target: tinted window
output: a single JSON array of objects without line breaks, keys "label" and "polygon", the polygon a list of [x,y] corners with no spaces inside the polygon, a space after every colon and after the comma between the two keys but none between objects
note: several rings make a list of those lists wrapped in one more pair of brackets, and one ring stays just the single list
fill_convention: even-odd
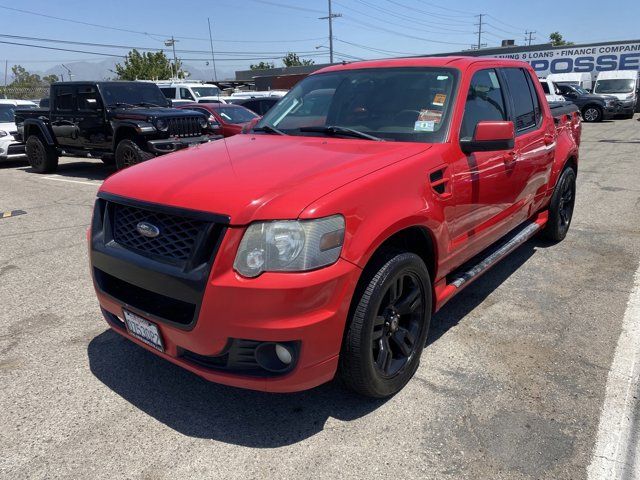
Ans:
[{"label": "tinted window", "polygon": [[167,100],[160,90],[155,84],[143,82],[106,82],[100,85],[104,101],[107,106],[136,105],[143,103],[151,104],[161,106],[167,106]]},{"label": "tinted window", "polygon": [[4,104],[0,104],[0,124],[5,122],[9,123],[13,123],[15,118],[14,115],[15,107],[12,105]]},{"label": "tinted window", "polygon": [[503,94],[495,69],[478,71],[473,77],[467,96],[460,137],[467,140],[472,139],[474,134],[477,123],[481,121],[503,121],[507,119],[505,104]]},{"label": "tinted window", "polygon": [[175,99],[176,97],[176,88],[170,87],[161,87],[160,89],[167,99]]},{"label": "tinted window", "polygon": [[260,103],[256,100],[250,100],[252,101],[243,102],[240,104],[244,107],[256,113],[261,114]]},{"label": "tinted window", "polygon": [[60,87],[56,93],[56,109],[62,111],[69,111],[73,110],[74,106],[74,99],[72,89],[68,87]]},{"label": "tinted window", "polygon": [[82,87],[82,86],[78,88],[77,98],[78,108],[80,110],[85,110],[94,111],[101,107],[100,99],[97,91],[95,87],[91,86]]},{"label": "tinted window", "polygon": [[541,105],[539,97],[531,76],[525,72],[525,77],[527,81],[532,97],[534,105],[535,121],[537,125],[541,118]]},{"label": "tinted window", "polygon": [[182,99],[186,99],[195,100],[192,94],[190,93],[188,89],[184,88],[180,88],[180,95]]},{"label": "tinted window", "polygon": [[537,124],[536,111],[529,82],[526,77],[528,75],[525,70],[516,68],[507,68],[503,70],[512,99],[514,107],[514,122],[516,131],[521,131],[529,128]]},{"label": "tinted window", "polygon": [[541,82],[542,87],[545,94],[550,94],[549,87],[547,82]]}]

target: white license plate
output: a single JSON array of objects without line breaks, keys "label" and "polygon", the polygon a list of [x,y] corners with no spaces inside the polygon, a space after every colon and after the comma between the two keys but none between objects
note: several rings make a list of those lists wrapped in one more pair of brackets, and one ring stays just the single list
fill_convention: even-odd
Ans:
[{"label": "white license plate", "polygon": [[160,334],[157,326],[145,319],[137,315],[126,310],[123,310],[126,326],[129,333],[134,337],[153,347],[161,352],[164,352],[164,348]]}]

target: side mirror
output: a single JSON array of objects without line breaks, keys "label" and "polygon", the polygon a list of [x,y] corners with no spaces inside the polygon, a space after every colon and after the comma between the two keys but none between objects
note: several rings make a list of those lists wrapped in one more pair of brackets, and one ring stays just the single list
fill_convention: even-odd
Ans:
[{"label": "side mirror", "polygon": [[246,124],[244,126],[242,129],[242,133],[247,133],[254,128],[257,123],[263,118],[261,117],[256,117]]},{"label": "side mirror", "polygon": [[473,139],[469,140],[461,140],[460,145],[463,152],[468,154],[479,151],[493,151],[508,150],[514,148],[515,136],[515,130],[513,122],[509,121],[481,121],[476,126]]}]

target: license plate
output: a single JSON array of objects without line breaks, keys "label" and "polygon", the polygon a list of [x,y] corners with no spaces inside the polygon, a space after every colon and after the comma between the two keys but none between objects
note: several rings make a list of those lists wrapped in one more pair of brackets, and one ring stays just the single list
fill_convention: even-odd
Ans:
[{"label": "license plate", "polygon": [[134,337],[162,352],[164,352],[164,348],[160,334],[157,326],[145,319],[133,313],[126,310],[123,310],[126,326],[129,333]]}]

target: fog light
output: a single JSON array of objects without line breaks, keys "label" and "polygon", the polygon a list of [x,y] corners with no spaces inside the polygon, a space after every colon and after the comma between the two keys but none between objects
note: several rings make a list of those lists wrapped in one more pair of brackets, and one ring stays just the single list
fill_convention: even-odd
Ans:
[{"label": "fog light", "polygon": [[287,365],[289,365],[292,361],[292,356],[290,351],[284,346],[280,344],[276,344],[275,347],[275,351],[278,358],[281,362]]}]

